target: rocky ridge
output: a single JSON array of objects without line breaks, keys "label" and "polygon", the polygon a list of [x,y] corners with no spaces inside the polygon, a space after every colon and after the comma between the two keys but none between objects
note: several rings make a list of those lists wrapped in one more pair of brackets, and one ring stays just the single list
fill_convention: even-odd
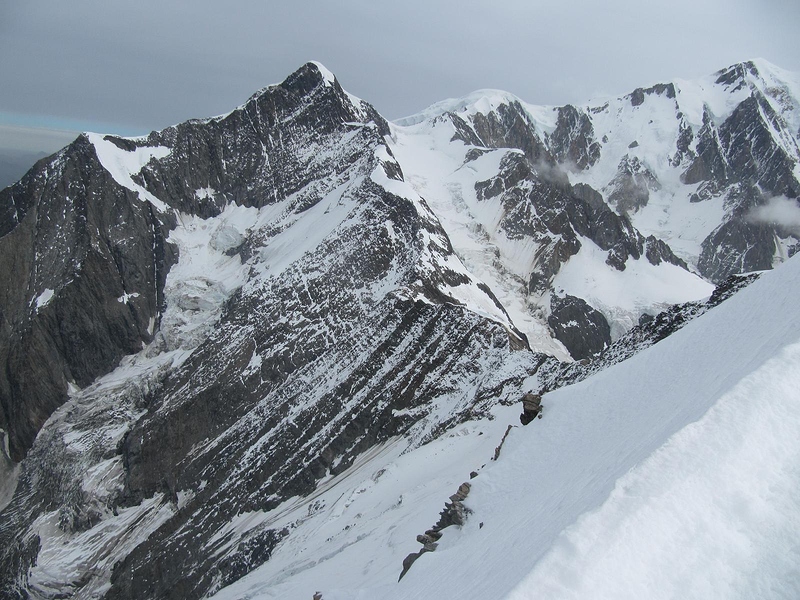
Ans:
[{"label": "rocky ridge", "polygon": [[[0,532],[4,554],[3,591],[14,595],[58,589],[60,593],[114,597],[200,597],[230,582],[267,560],[283,532],[263,526],[233,537],[223,534],[233,513],[270,510],[289,497],[311,493],[319,479],[342,472],[366,449],[404,433],[415,446],[449,423],[477,410],[475,397],[461,394],[464,381],[477,385],[526,344],[491,293],[463,268],[423,200],[402,187],[402,173],[382,137],[386,124],[368,106],[352,98],[319,65],[309,64],[282,84],[264,91],[225,118],[182,125],[135,141],[86,135],[75,144],[98,151],[109,172],[108,185],[160,220],[166,242],[182,249],[168,279],[154,292],[169,298],[146,348],[115,371],[110,380],[76,390],[30,449]],[[54,556],[53,544],[77,551],[86,566],[73,580],[42,556]],[[117,531],[118,543],[96,547],[83,534],[99,528]],[[113,167],[145,152],[142,170],[130,175]],[[111,293],[105,302],[136,306],[140,287],[128,287],[122,303]],[[205,241],[206,262],[191,265],[199,236]],[[484,307],[494,321],[466,309],[465,300]],[[241,147],[227,159],[220,147]],[[240,151],[251,143],[261,152]],[[234,142],[219,143],[229,132]]]}]

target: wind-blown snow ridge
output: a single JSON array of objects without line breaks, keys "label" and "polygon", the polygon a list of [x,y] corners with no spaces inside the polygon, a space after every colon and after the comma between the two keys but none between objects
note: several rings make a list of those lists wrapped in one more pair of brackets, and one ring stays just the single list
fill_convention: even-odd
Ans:
[{"label": "wind-blown snow ridge", "polygon": [[800,558],[796,541],[800,535],[800,483],[797,409],[800,384],[800,343],[790,344],[727,391],[699,421],[686,425],[645,461],[617,481],[612,493],[600,508],[584,515],[562,533],[550,551],[509,596],[510,600],[534,598],[598,598],[619,599],[692,597],[715,598],[792,598],[800,589],[796,567]]}]

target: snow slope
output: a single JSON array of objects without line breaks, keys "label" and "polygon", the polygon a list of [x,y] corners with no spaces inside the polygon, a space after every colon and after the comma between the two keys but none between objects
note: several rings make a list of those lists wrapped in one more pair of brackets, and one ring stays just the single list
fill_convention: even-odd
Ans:
[{"label": "snow slope", "polygon": [[451,141],[454,131],[449,122],[434,119],[413,126],[393,128],[392,151],[402,168],[405,180],[426,201],[446,232],[454,251],[468,270],[492,289],[516,326],[527,336],[532,349],[568,359],[569,355],[557,340],[553,339],[542,319],[535,316],[536,308],[533,301],[527,297],[526,282],[532,267],[537,245],[530,240],[518,242],[511,241],[497,231],[504,212],[498,203],[478,202],[474,183],[489,179],[498,173],[500,162],[508,150],[495,150],[466,165],[465,157],[470,147],[459,141]]},{"label": "snow slope", "polygon": [[[570,184],[584,183],[601,192],[608,203],[620,214],[625,213],[644,236],[652,235],[668,243],[674,252],[689,264],[696,267],[703,250],[702,244],[720,225],[731,217],[736,198],[726,197],[729,185],[748,169],[755,173],[762,192],[768,196],[783,194],[782,187],[763,175],[776,155],[781,155],[796,183],[800,178],[800,149],[797,138],[800,124],[800,74],[783,70],[762,59],[755,59],[694,80],[676,80],[616,98],[601,98],[579,105],[563,107],[533,106],[507,93],[495,90],[480,90],[461,98],[442,101],[417,114],[395,121],[398,127],[416,131],[424,122],[432,123],[450,111],[475,127],[476,117],[498,116],[498,122],[504,122],[501,109],[513,106],[524,113],[530,132],[545,147],[559,157],[557,123],[570,109],[579,121],[569,133],[575,143],[586,147],[585,163],[579,167],[569,158],[559,158],[562,167],[569,171]],[[744,107],[743,102],[754,99],[759,101],[758,116],[736,131],[736,143],[722,151],[726,167],[734,171],[732,180],[718,179],[716,188],[707,182],[720,174],[685,181],[684,175],[703,145],[711,138],[719,140],[719,128]],[[648,199],[632,207],[612,196],[619,193],[620,176],[631,166],[640,177],[635,185],[645,187]],[[748,148],[752,156],[745,159],[731,157],[734,148]],[[765,128],[761,141],[754,139],[751,130],[759,121]],[[797,238],[783,232],[780,243],[796,244]],[[767,137],[770,141],[768,152],[761,146]]]},{"label": "snow slope", "polygon": [[124,150],[107,139],[103,134],[87,133],[87,137],[94,146],[99,160],[118,184],[138,194],[140,200],[149,202],[160,211],[164,212],[168,210],[168,206],[149,191],[142,186],[133,181],[132,176],[138,174],[152,158],[161,159],[169,155],[171,149],[164,147],[144,147],[131,151]]},{"label": "snow slope", "polygon": [[[793,300],[800,291],[800,260],[795,258],[655,346],[580,383],[545,395],[545,418],[524,428],[513,428],[496,463],[488,460],[507,423],[517,423],[518,407],[495,408],[495,420],[469,423],[427,446],[402,455],[388,446],[322,488],[319,494],[268,518],[287,523],[299,518],[309,532],[302,550],[267,564],[214,597],[219,598],[307,598],[321,590],[324,600],[352,598],[673,598],[791,598],[800,595],[797,541],[800,537],[800,356],[800,307]],[[399,558],[420,548],[412,538],[436,521],[438,509],[473,468],[479,470],[465,503],[473,512],[463,529],[447,528],[436,552],[424,554],[398,584]]]},{"label": "snow slope", "polygon": [[[458,101],[449,101],[435,105],[417,117],[410,117],[393,125],[390,146],[403,170],[404,178],[428,204],[447,233],[455,252],[467,269],[491,288],[517,327],[526,335],[533,350],[568,359],[569,355],[559,341],[553,338],[545,320],[548,309],[546,299],[529,291],[529,282],[544,243],[531,237],[508,234],[503,223],[508,211],[498,199],[478,199],[476,184],[493,179],[501,170],[501,162],[507,154],[522,153],[514,148],[480,149],[484,153],[475,160],[466,157],[477,148],[454,138],[456,132],[450,119],[434,115],[437,110],[459,109],[459,117],[478,113],[486,114],[504,102],[518,101],[511,95],[483,90]],[[671,264],[652,265],[644,257],[630,261],[626,271],[618,271],[604,263],[609,253],[600,249],[592,240],[583,238],[578,254],[569,258],[552,283],[555,289],[584,299],[608,318],[613,339],[629,330],[643,313],[658,313],[670,304],[697,300],[709,296],[714,288],[696,275]],[[541,118],[545,110],[526,104],[524,109]],[[538,134],[546,130],[547,123],[534,122]]]}]

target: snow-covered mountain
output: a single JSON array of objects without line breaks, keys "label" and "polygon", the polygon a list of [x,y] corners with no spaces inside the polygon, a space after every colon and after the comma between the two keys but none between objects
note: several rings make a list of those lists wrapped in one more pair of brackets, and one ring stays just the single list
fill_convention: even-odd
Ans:
[{"label": "snow-covered mountain", "polygon": [[[569,295],[583,299],[609,321],[613,339],[631,327],[643,313],[654,314],[652,307],[701,297],[709,289],[673,266],[685,264],[710,281],[720,282],[733,273],[769,269],[798,250],[797,198],[800,193],[800,78],[760,60],[735,65],[700,81],[678,81],[637,90],[628,95],[580,106],[534,107],[503,91],[483,90],[460,99],[441,102],[414,116],[398,121],[396,150],[407,177],[432,204],[441,198],[443,221],[458,253],[479,264],[481,273],[495,284],[494,289],[512,288],[510,307],[526,296],[528,305],[515,312],[517,324],[530,322],[530,308],[552,314],[564,304],[553,299]],[[482,239],[482,259],[475,248],[475,238]]]},{"label": "snow-covered mountain", "polygon": [[[793,299],[800,290],[800,259],[795,258],[652,347],[577,384],[544,395],[544,417],[522,428],[518,422],[519,406],[493,406],[492,418],[465,422],[424,447],[404,453],[392,441],[377,448],[341,477],[324,482],[311,497],[291,500],[274,512],[243,514],[234,527],[246,528],[263,521],[291,530],[283,549],[262,567],[214,596],[215,600],[250,598],[309,598],[319,591],[325,600],[442,598],[493,599],[793,598],[800,590],[797,574],[797,540],[800,535],[800,442],[800,332],[796,326],[800,313]],[[403,558],[421,548],[415,537],[433,525],[445,503],[464,481],[471,485],[463,504],[469,513],[463,526],[444,528],[434,551],[422,554],[398,584]],[[535,388],[540,382],[536,373],[524,385]]]},{"label": "snow-covered mountain", "polygon": [[[757,345],[749,328],[735,344],[708,324],[731,300],[711,309],[749,279],[729,279],[707,303],[714,284],[739,271],[770,268],[794,253],[799,170],[797,77],[759,61],[734,66],[698,83],[676,82],[586,107],[535,108],[503,92],[482,92],[436,105],[418,115],[389,124],[372,106],[348,93],[322,64],[309,63],[278,85],[268,86],[227,115],[188,122],[136,139],[86,133],[0,194],[0,366],[0,477],[0,589],[7,597],[168,598],[312,597],[416,597],[442,578],[434,563],[458,573],[445,557],[480,549],[482,493],[522,495],[518,510],[538,515],[518,531],[535,547],[494,592],[463,581],[437,595],[503,597],[545,554],[569,524],[604,503],[615,482],[717,404],[734,384],[797,338],[791,325],[778,334],[772,319],[793,318],[770,304],[793,292],[794,272],[787,265],[738,295],[722,326],[731,337],[742,312],[768,310]],[[648,383],[675,378],[679,352],[658,342],[702,314],[674,338],[687,358],[707,352],[720,360],[686,377],[700,392]],[[525,390],[546,391],[546,420],[513,430]],[[494,565],[506,552],[491,530],[484,556]],[[519,482],[504,476],[482,488],[508,459]],[[498,461],[483,471],[505,431],[509,435]],[[519,435],[551,432],[526,450]],[[405,556],[422,557],[397,585]],[[586,398],[596,385],[603,402]]]},{"label": "snow-covered mountain", "polygon": [[625,215],[616,214],[597,191],[585,184],[570,185],[568,172],[552,158],[527,109],[506,95],[466,99],[467,107],[433,116],[412,117],[393,127],[392,150],[403,168],[405,178],[433,208],[453,244],[455,252],[469,268],[489,284],[536,350],[567,357],[556,344],[563,343],[574,358],[588,358],[633,326],[644,313],[654,314],[672,303],[700,298],[711,293],[711,286],[687,268],[662,240],[639,233]]}]

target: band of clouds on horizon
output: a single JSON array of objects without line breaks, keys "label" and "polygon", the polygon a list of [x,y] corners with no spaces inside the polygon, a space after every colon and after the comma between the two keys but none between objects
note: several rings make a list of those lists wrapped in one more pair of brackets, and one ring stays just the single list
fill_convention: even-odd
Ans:
[{"label": "band of clouds on horizon", "polygon": [[335,5],[315,0],[296,5],[239,0],[235,10],[202,0],[189,12],[178,2],[146,0],[134,6],[88,0],[77,7],[52,0],[38,0],[34,3],[14,3],[5,10],[7,35],[0,37],[0,49],[9,59],[0,69],[5,86],[0,93],[2,110],[71,116],[108,122],[119,120],[156,130],[189,119],[219,114],[241,103],[255,90],[284,78],[309,59],[319,60],[338,76],[343,87],[370,103],[389,120],[416,113],[434,102],[484,88],[504,89],[534,104],[561,104],[589,101],[597,91],[613,96],[676,77],[689,78],[705,75],[739,61],[761,56],[788,70],[798,69],[800,54],[792,40],[799,11],[776,0],[676,0],[643,5],[632,0],[611,0],[605,3],[504,0],[491,6],[476,0],[424,3],[417,0],[404,4],[347,0]]},{"label": "band of clouds on horizon", "polygon": [[24,153],[33,152],[55,152],[71,142],[83,132],[88,131],[114,134],[124,136],[142,135],[149,132],[133,129],[129,127],[107,123],[94,122],[43,115],[26,115],[0,111],[0,149]]}]

